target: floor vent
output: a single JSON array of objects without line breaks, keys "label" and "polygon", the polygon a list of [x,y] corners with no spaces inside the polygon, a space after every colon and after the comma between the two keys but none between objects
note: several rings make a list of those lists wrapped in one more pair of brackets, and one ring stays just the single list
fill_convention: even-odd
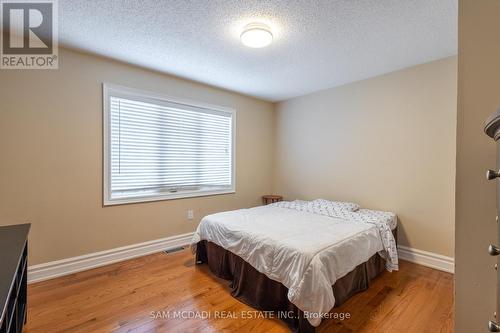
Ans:
[{"label": "floor vent", "polygon": [[185,249],[185,247],[183,246],[179,247],[176,247],[168,249],[162,252],[165,252],[163,253],[169,254],[181,251]]}]

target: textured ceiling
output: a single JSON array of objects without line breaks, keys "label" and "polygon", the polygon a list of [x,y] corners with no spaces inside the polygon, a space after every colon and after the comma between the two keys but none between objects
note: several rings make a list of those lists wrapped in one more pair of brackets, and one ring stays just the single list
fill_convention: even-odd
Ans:
[{"label": "textured ceiling", "polygon": [[[279,1],[153,0],[140,1],[124,0],[60,0],[60,42],[64,45],[246,94],[272,101],[282,100],[456,54],[457,50],[457,0],[369,0]],[[240,45],[239,35],[243,26],[252,21],[264,22],[270,26],[275,37],[272,45],[263,49],[252,49]]]}]

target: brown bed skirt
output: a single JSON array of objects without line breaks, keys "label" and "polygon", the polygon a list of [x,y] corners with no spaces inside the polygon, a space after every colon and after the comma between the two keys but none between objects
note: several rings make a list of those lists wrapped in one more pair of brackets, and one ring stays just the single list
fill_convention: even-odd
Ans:
[{"label": "brown bed skirt", "polygon": [[[252,266],[240,257],[211,242],[202,241],[197,244],[196,255],[196,264],[207,263],[210,269],[216,276],[230,281],[231,295],[246,304],[258,310],[265,311],[273,311],[277,313],[276,317],[284,321],[293,332],[304,333],[315,332],[315,328],[311,325],[300,310],[287,299],[288,289],[282,284],[269,278],[265,275],[259,272]],[[352,271],[337,281],[332,287],[332,291],[335,297],[336,303],[335,307],[339,306],[355,294],[368,289],[371,281],[385,270],[385,261],[376,253],[368,261],[359,265]]]}]

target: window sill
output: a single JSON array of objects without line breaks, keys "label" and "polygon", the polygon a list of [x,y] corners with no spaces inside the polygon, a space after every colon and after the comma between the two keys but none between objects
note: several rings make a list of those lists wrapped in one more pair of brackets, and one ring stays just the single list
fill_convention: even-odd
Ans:
[{"label": "window sill", "polygon": [[103,206],[108,206],[128,204],[139,203],[144,203],[149,202],[171,200],[192,198],[210,196],[230,194],[236,193],[235,189],[230,189],[226,190],[202,191],[196,192],[192,192],[170,193],[162,195],[150,195],[131,197],[118,198],[110,199],[105,197],[104,200]]}]

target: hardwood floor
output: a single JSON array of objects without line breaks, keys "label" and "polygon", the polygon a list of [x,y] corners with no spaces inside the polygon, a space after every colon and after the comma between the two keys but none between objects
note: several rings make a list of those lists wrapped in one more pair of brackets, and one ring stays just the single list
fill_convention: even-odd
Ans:
[{"label": "hardwood floor", "polygon": [[[290,332],[278,319],[259,318],[256,311],[230,296],[227,281],[213,277],[206,265],[195,266],[193,257],[188,249],[180,252],[167,255],[160,253],[30,285],[28,292],[28,321],[25,333],[49,333],[132,332],[136,333],[155,332]],[[374,281],[370,289],[353,297],[341,307],[333,309],[333,314],[350,313],[350,319],[329,319],[322,322],[316,332],[381,332],[385,333],[414,332],[453,332],[453,275],[403,261],[398,272],[392,273],[385,272]],[[177,314],[195,318],[173,318]]]}]

